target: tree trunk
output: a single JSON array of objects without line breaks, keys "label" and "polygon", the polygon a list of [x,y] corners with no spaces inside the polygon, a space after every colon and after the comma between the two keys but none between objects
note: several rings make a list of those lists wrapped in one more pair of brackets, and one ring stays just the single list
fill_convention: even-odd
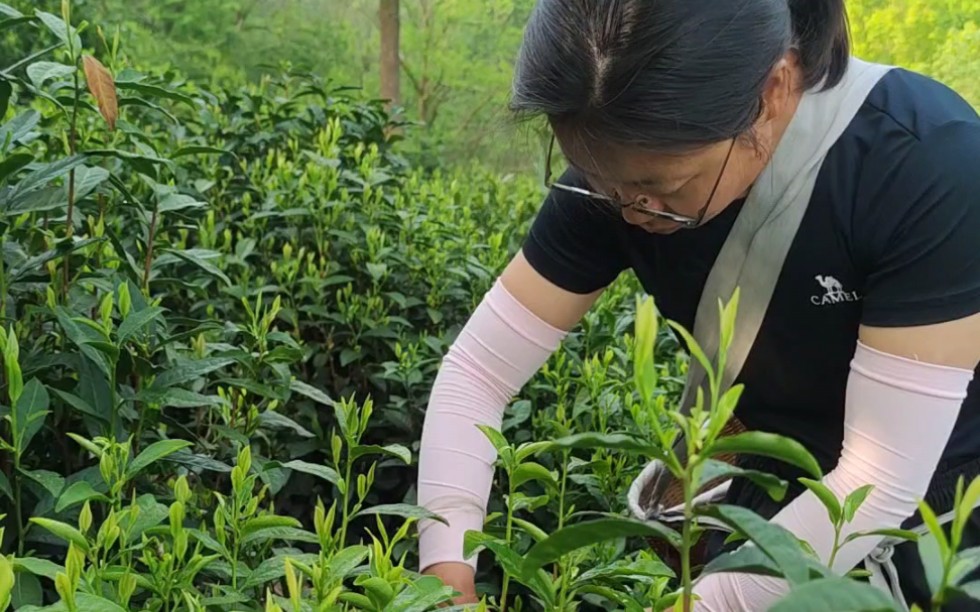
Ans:
[{"label": "tree trunk", "polygon": [[387,100],[393,106],[400,105],[400,31],[399,0],[380,0],[379,13],[381,44],[381,56],[380,61],[381,75],[381,98]]}]

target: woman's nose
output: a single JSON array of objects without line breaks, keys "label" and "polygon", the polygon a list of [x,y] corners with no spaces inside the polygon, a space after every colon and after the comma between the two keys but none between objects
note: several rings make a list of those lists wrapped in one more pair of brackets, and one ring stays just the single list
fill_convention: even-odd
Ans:
[{"label": "woman's nose", "polygon": [[641,225],[650,221],[651,217],[645,214],[639,209],[654,210],[658,208],[655,202],[646,196],[641,195],[625,201],[634,203],[629,206],[624,206],[622,212],[624,220],[629,223],[635,225]]}]

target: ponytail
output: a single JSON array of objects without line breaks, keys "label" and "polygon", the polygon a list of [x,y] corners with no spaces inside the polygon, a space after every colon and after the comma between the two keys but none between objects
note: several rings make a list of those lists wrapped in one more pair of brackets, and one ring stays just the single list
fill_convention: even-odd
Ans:
[{"label": "ponytail", "polygon": [[840,82],[846,71],[850,54],[850,40],[845,0],[789,0],[794,33],[804,69],[804,86],[808,89],[822,84],[823,89],[832,88]]}]

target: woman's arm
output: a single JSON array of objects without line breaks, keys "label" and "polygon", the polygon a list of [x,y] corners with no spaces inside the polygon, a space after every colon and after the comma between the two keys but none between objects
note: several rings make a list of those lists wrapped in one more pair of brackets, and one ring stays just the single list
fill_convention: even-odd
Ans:
[{"label": "woman's arm", "polygon": [[418,503],[449,521],[448,527],[433,520],[420,522],[420,546],[421,570],[437,575],[466,595],[472,584],[475,559],[463,559],[463,540],[466,530],[482,530],[494,472],[495,450],[476,425],[484,424],[499,429],[508,403],[554,352],[567,331],[574,327],[599,296],[602,290],[581,296],[561,289],[536,272],[520,252],[512,261],[472,315],[444,359],[432,391],[425,419],[421,444],[418,485]]},{"label": "woman's arm", "polygon": [[[821,481],[840,499],[862,485],[870,484],[875,487],[842,534],[842,539],[852,532],[898,527],[917,510],[917,500],[924,497],[956,421],[980,356],[980,314],[948,323],[910,328],[862,328],[860,342],[853,362],[846,402],[843,450],[837,467]],[[766,609],[789,591],[786,581],[769,577],[733,573],[709,575],[700,581],[694,591],[703,599],[694,608],[699,611],[726,612]],[[823,562],[828,564],[835,535],[823,505],[809,490],[791,502],[771,520],[809,543]],[[852,569],[872,551],[882,538],[862,537],[842,547],[831,568],[840,575]]]}]

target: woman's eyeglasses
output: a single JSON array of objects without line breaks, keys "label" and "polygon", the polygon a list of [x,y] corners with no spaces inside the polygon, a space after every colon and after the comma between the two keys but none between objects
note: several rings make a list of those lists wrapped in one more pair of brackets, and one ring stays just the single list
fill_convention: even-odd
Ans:
[{"label": "woman's eyeglasses", "polygon": [[629,203],[625,203],[615,198],[586,189],[557,182],[552,179],[551,161],[556,138],[554,134],[552,134],[547,153],[544,182],[547,188],[565,191],[589,198],[610,203],[622,209],[628,208],[654,218],[666,219],[688,228],[694,228],[701,224],[720,184],[733,151],[736,139],[733,139],[724,163],[707,201],[695,217],[678,214],[671,211],[650,209],[644,207],[640,202],[642,197]]}]

